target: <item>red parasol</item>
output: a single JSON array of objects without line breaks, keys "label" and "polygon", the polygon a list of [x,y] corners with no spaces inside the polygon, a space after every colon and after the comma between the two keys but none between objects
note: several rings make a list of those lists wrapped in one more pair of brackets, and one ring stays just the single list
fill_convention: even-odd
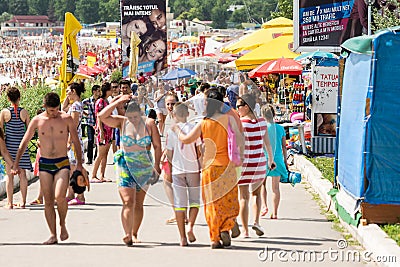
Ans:
[{"label": "red parasol", "polygon": [[259,66],[248,73],[249,77],[251,78],[258,77],[262,77],[262,76],[274,73],[280,74],[299,75],[302,73],[302,65],[296,61],[292,59],[280,58],[281,59],[272,60],[264,63]]}]

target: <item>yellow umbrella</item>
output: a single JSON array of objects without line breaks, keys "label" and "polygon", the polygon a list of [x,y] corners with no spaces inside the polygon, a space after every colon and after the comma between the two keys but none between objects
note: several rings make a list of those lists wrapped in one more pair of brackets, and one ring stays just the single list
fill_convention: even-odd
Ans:
[{"label": "yellow umbrella", "polygon": [[288,27],[279,27],[264,29],[260,29],[256,31],[242,37],[242,39],[237,42],[225,47],[221,49],[222,52],[227,53],[238,53],[245,50],[253,50],[262,45],[272,40],[276,34],[278,34],[289,31],[294,27],[290,26]]},{"label": "yellow umbrella", "polygon": [[300,55],[291,51],[288,46],[293,42],[293,35],[282,35],[261,46],[254,50],[241,57],[235,61],[236,67],[239,70],[249,70],[253,69],[262,64],[268,61],[284,57],[285,58],[294,58]]},{"label": "yellow umbrella", "polygon": [[286,27],[292,27],[293,25],[293,21],[287,18],[282,17],[278,17],[278,18],[273,19],[262,24],[262,28],[266,29],[269,28]]}]

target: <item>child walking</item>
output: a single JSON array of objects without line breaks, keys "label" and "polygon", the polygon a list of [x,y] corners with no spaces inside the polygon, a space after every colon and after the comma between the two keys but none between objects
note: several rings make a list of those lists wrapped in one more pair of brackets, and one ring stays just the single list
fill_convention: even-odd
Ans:
[{"label": "child walking", "polygon": [[[167,157],[172,166],[172,181],[174,197],[174,207],[176,219],[180,236],[180,246],[187,246],[188,242],[195,242],[196,238],[194,234],[193,229],[200,205],[200,173],[199,158],[201,141],[199,137],[194,143],[188,144],[183,144],[179,139],[176,133],[170,129],[168,132],[167,143]],[[189,133],[194,128],[194,124],[188,123],[187,118],[189,115],[188,107],[183,103],[179,102],[175,104],[173,111],[173,116],[177,125],[184,134]],[[186,236],[185,222],[186,210],[189,206],[189,219],[188,217],[189,230]]]},{"label": "child walking", "polygon": [[[288,175],[287,153],[286,146],[286,134],[284,128],[274,122],[275,112],[273,107],[270,103],[262,107],[261,111],[263,116],[267,122],[268,132],[275,162],[276,168],[272,170],[267,170],[266,176],[271,177],[272,181],[272,212],[270,218],[273,219],[277,219],[277,215],[280,199],[280,192],[279,185],[281,177],[287,177]],[[267,198],[265,193],[265,204]],[[266,152],[266,156],[268,160],[268,155]],[[264,184],[265,187],[265,181]]]}]

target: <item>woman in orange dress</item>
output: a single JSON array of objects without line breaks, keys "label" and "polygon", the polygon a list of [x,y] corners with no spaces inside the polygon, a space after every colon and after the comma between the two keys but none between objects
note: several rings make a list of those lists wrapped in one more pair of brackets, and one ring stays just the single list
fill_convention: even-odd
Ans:
[{"label": "woman in orange dress", "polygon": [[209,229],[211,244],[211,248],[215,249],[230,245],[231,241],[229,233],[232,229],[232,237],[237,237],[240,233],[236,220],[239,213],[238,191],[237,182],[236,166],[230,162],[228,155],[228,143],[227,128],[229,122],[236,135],[237,143],[243,158],[244,142],[243,134],[239,131],[235,120],[232,116],[220,113],[223,103],[223,96],[217,90],[211,90],[207,93],[206,104],[206,117],[199,123],[186,135],[182,133],[178,126],[172,129],[178,134],[179,138],[185,145],[194,142],[197,138],[202,137],[204,145],[202,172],[202,195],[206,219]]}]

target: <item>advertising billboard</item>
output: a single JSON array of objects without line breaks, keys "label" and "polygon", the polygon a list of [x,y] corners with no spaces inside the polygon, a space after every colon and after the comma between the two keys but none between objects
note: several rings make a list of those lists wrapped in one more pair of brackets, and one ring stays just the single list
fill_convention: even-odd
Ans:
[{"label": "advertising billboard", "polygon": [[[167,67],[167,31],[166,8],[166,0],[121,0],[121,34],[122,56],[122,65],[123,77],[128,77],[129,73],[129,60],[132,52],[138,55],[134,55],[137,60],[137,73],[142,72],[147,75],[152,75],[157,73]],[[131,41],[132,31],[141,39],[135,48],[131,49]]]},{"label": "advertising billboard", "polygon": [[348,1],[338,0],[294,0],[294,48],[296,52],[308,52],[318,50],[332,52],[339,52],[341,44],[346,40],[352,37],[359,36],[367,32],[367,6],[364,0],[352,0]]}]

